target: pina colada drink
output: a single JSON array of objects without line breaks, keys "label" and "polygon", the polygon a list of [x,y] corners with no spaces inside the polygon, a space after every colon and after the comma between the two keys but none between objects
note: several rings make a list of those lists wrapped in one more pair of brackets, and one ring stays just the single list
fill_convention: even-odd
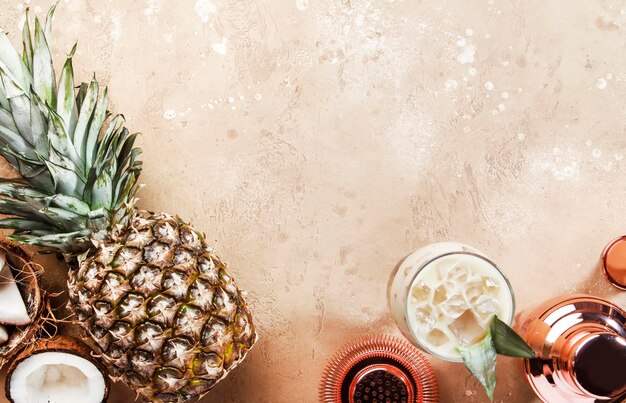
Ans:
[{"label": "pina colada drink", "polygon": [[457,347],[471,344],[481,339],[495,314],[508,325],[512,322],[514,314],[514,297],[507,279],[494,263],[489,260],[477,250],[469,246],[458,243],[448,242],[433,244],[417,250],[405,258],[398,266],[392,276],[389,288],[390,305],[393,317],[406,337],[423,350],[448,361],[462,361]]}]

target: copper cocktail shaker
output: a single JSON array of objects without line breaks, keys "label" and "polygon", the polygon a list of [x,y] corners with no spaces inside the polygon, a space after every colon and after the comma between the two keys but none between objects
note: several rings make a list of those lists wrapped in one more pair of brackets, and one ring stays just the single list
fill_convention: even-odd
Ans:
[{"label": "copper cocktail shaker", "polygon": [[537,358],[523,360],[523,369],[531,386],[542,401],[552,403],[589,403],[599,401],[622,402],[626,397],[626,313],[619,307],[603,299],[586,295],[575,295],[555,298],[530,311],[520,314],[516,321],[515,328],[537,354]]}]

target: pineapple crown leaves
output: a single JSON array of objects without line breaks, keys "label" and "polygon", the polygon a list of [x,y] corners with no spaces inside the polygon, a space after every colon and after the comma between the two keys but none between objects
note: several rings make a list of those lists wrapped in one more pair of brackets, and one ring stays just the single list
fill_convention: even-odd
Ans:
[{"label": "pineapple crown leaves", "polygon": [[465,365],[476,379],[482,384],[488,397],[493,401],[493,395],[496,384],[496,354],[527,359],[535,358],[536,354],[530,346],[525,342],[523,338],[504,322],[494,315],[486,332],[483,338],[469,346],[462,346],[458,348]]},{"label": "pineapple crown leaves", "polygon": [[49,247],[65,252],[81,251],[88,247],[91,239],[101,237],[114,226],[124,225],[132,213],[141,170],[140,149],[133,146],[138,133],[131,134],[124,126],[123,115],[113,115],[107,110],[108,92],[106,88],[101,92],[95,76],[90,82],[75,87],[72,63],[76,45],[70,50],[57,83],[50,50],[51,24],[56,5],[49,10],[44,25],[35,17],[33,33],[30,26],[27,9],[22,32],[23,49],[21,55],[11,43],[5,31],[0,28],[0,154],[22,177],[17,179],[0,178],[0,213],[10,216],[0,220],[0,228],[14,229],[11,239],[25,243]]}]

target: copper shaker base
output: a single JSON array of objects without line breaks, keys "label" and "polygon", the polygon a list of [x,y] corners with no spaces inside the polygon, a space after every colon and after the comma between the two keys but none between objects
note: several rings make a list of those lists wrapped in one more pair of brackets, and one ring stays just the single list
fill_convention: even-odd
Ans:
[{"label": "copper shaker base", "polygon": [[613,402],[622,402],[626,397],[626,313],[614,304],[602,299],[585,295],[575,295],[552,299],[528,313],[521,313],[514,324],[517,330],[538,355],[537,359],[523,360],[523,370],[531,387],[543,402],[552,403],[589,403],[602,401]]}]

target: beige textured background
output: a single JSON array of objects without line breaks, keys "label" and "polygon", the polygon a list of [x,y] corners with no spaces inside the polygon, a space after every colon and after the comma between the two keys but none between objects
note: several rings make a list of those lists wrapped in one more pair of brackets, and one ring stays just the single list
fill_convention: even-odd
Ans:
[{"label": "beige textured background", "polygon": [[[626,294],[608,286],[595,267],[603,244],[626,231],[626,135],[626,9],[620,1],[390,0],[199,0],[97,1],[61,0],[56,17],[54,50],[59,66],[76,38],[79,44],[75,59],[77,76],[87,81],[92,71],[111,88],[112,110],[125,113],[130,128],[144,133],[140,139],[145,161],[141,207],[181,214],[207,233],[248,294],[262,338],[243,366],[215,388],[205,402],[314,402],[321,370],[332,353],[345,342],[371,332],[398,334],[387,310],[385,285],[390,271],[402,256],[419,246],[439,240],[459,240],[480,248],[503,267],[515,289],[519,310],[560,293],[589,292],[626,305]],[[484,402],[486,398],[460,365],[434,361],[444,402]],[[535,402],[512,359],[500,359],[496,402]],[[52,2],[0,0],[0,23],[16,37],[23,8],[28,5],[41,16]],[[59,287],[64,268],[48,259],[46,279]],[[122,385],[116,385],[112,402],[129,402],[132,396]]]}]

